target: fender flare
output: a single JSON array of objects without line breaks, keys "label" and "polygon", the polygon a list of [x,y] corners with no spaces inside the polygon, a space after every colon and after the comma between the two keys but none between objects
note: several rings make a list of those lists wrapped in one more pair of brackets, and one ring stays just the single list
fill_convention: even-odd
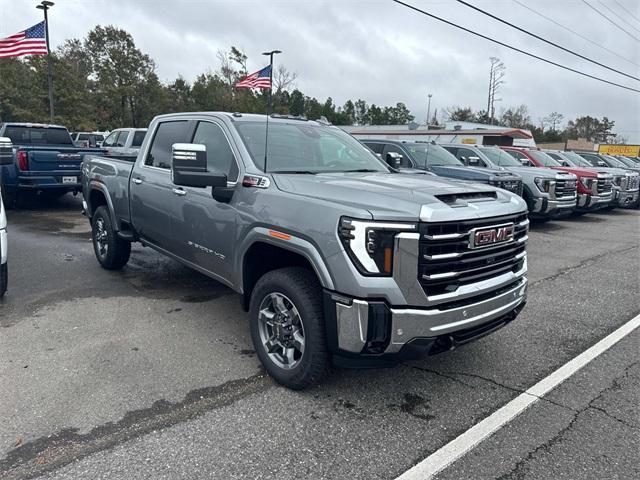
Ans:
[{"label": "fender flare", "polygon": [[113,227],[116,232],[120,231],[120,227],[118,222],[116,218],[115,211],[109,192],[106,186],[102,183],[92,179],[89,183],[89,195],[85,197],[88,206],[87,211],[87,215],[90,220],[91,218],[93,209],[90,202],[91,191],[96,190],[101,192],[104,196],[106,200]]},{"label": "fender flare", "polygon": [[248,233],[241,244],[238,253],[236,263],[236,271],[239,272],[238,277],[238,291],[244,294],[244,274],[243,270],[245,257],[248,250],[255,244],[259,242],[263,243],[267,243],[302,256],[308,260],[317,276],[322,287],[331,290],[335,289],[333,279],[322,256],[316,247],[309,241],[293,234],[287,233],[288,239],[283,239],[269,235],[270,229],[263,227],[253,227]]}]

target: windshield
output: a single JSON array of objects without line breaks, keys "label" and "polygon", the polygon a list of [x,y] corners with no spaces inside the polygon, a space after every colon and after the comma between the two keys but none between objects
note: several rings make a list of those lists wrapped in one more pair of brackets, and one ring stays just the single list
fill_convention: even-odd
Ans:
[{"label": "windshield", "polygon": [[574,152],[566,151],[562,152],[562,156],[570,162],[574,166],[590,168],[594,166],[587,160]]},{"label": "windshield", "polygon": [[63,128],[30,127],[24,126],[7,126],[5,130],[5,136],[11,139],[12,143],[19,145],[28,145],[32,144],[43,145],[74,145],[67,130]]},{"label": "windshield", "polygon": [[605,160],[610,166],[618,168],[626,168],[626,165],[615,157],[608,155],[603,155],[603,156]]},{"label": "windshield", "polygon": [[[366,147],[352,137],[336,127],[321,126],[300,122],[299,124],[275,122],[269,125],[268,136],[268,155],[267,168],[269,172],[280,173],[312,173],[358,171],[389,172],[388,167]],[[255,164],[264,171],[265,143],[265,122],[239,122],[237,128]]]},{"label": "windshield", "polygon": [[444,166],[448,165],[457,166],[463,166],[463,163],[458,160],[455,156],[441,146],[433,144],[414,144],[406,144],[405,147],[411,154],[416,164],[415,168],[424,168],[425,166]]},{"label": "windshield", "polygon": [[557,161],[545,153],[540,151],[534,150],[529,150],[528,153],[536,160],[546,167],[555,167],[562,165]]},{"label": "windshield", "polygon": [[504,151],[496,148],[479,148],[479,150],[487,156],[494,165],[501,166],[513,166],[522,167],[521,163],[513,157]]},{"label": "windshield", "polygon": [[632,161],[632,160],[625,157],[614,157],[617,158],[617,159],[628,167],[637,168],[638,166],[638,164]]}]

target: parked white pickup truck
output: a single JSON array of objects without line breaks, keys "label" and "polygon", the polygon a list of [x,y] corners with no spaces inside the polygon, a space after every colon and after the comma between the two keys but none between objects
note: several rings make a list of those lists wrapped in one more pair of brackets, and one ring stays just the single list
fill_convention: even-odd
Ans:
[{"label": "parked white pickup truck", "polygon": [[[0,191],[0,298],[6,293],[8,284],[8,267],[7,263],[8,259],[7,250],[7,223],[4,205],[2,201],[2,196]],[[13,164],[13,159],[12,144],[10,138],[0,137],[0,166]],[[2,184],[1,177],[4,169],[0,168],[0,189]]]},{"label": "parked white pickup truck", "polygon": [[121,128],[112,131],[103,142],[102,147],[108,151],[108,155],[113,156],[121,156],[125,157],[129,156],[136,157],[146,134],[147,130],[146,128]]}]

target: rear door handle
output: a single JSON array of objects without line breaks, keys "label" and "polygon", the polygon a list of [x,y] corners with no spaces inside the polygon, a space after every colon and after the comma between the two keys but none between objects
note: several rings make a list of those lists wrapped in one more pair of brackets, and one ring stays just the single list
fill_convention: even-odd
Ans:
[{"label": "rear door handle", "polygon": [[142,179],[138,178],[132,178],[133,183],[137,184],[141,184],[143,183]]},{"label": "rear door handle", "polygon": [[177,188],[173,188],[172,190],[175,195],[181,196],[185,196],[187,193],[188,192],[182,189]]}]

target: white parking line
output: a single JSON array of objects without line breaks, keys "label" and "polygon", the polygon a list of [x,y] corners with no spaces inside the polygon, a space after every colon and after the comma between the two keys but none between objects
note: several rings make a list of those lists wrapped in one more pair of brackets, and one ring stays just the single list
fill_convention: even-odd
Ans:
[{"label": "white parking line", "polygon": [[640,326],[640,315],[638,315],[545,378],[477,424],[398,477],[396,480],[424,480],[432,477],[443,470],[513,419],[546,394]]}]

